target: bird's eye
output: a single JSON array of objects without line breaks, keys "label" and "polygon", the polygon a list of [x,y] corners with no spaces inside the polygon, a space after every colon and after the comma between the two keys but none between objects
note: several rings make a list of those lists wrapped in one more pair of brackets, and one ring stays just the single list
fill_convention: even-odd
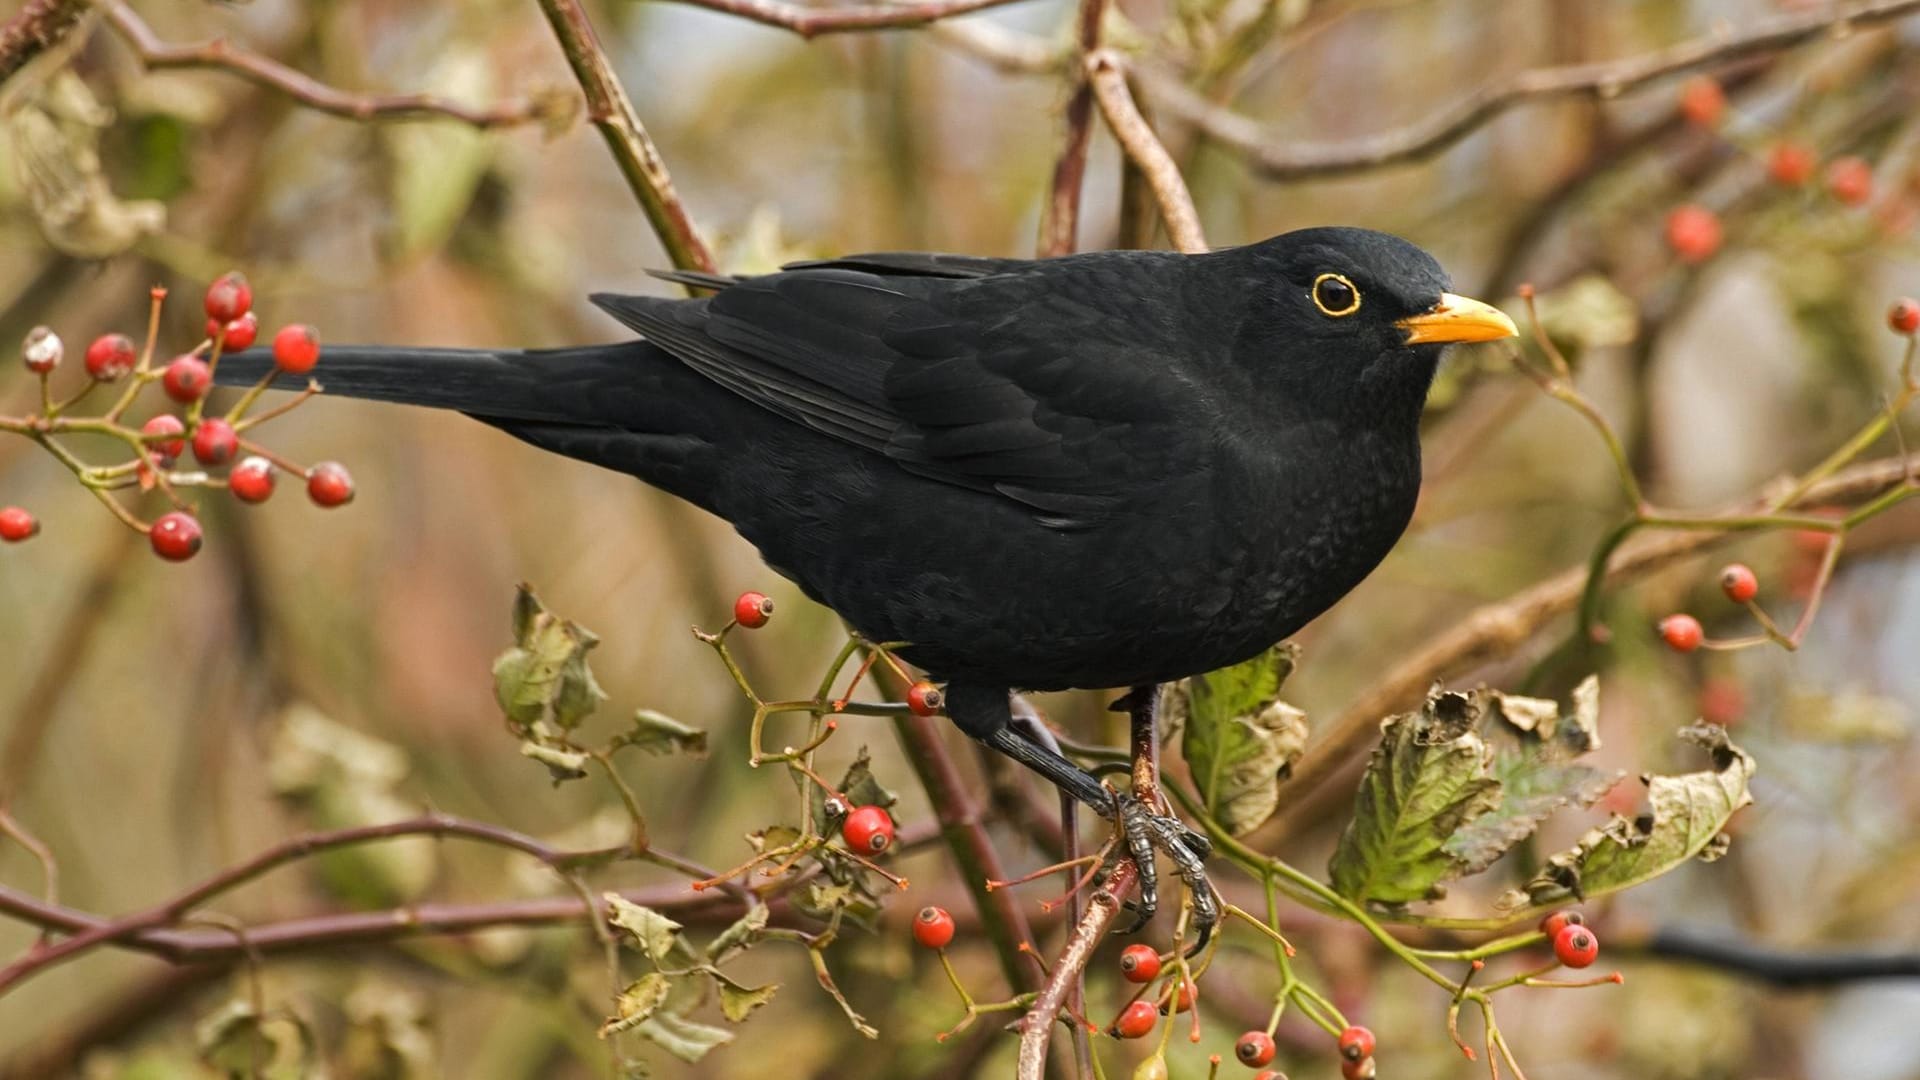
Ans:
[{"label": "bird's eye", "polygon": [[1323,273],[1315,279],[1311,292],[1312,300],[1321,312],[1329,316],[1340,317],[1352,315],[1359,309],[1361,301],[1358,290],[1348,278],[1338,273]]}]

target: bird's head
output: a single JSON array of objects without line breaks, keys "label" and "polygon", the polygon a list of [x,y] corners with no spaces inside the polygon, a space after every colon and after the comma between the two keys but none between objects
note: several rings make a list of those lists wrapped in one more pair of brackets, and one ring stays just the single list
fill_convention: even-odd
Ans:
[{"label": "bird's head", "polygon": [[1320,415],[1387,412],[1417,417],[1444,345],[1513,337],[1516,326],[1505,314],[1485,303],[1451,293],[1449,276],[1428,252],[1396,236],[1359,228],[1329,227],[1296,231],[1219,255],[1237,262],[1246,295],[1240,297],[1242,320],[1232,359],[1259,388],[1270,388],[1290,412]]}]

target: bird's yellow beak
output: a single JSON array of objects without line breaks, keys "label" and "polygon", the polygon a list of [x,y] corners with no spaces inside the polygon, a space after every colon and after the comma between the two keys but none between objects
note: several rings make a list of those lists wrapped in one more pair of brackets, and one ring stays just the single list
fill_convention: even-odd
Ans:
[{"label": "bird's yellow beak", "polygon": [[1493,306],[1477,300],[1444,292],[1435,306],[1427,311],[1398,321],[1396,325],[1407,333],[1407,344],[1482,342],[1517,336],[1516,326],[1508,316]]}]

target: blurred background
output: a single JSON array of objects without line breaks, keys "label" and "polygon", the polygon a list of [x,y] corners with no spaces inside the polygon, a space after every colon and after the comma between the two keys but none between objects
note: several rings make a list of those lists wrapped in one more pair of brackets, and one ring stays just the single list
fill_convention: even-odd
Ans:
[{"label": "blurred background", "polygon": [[[518,580],[604,639],[593,658],[614,718],[644,705],[712,732],[709,756],[625,759],[658,843],[718,867],[746,857],[742,834],[793,816],[786,780],[745,767],[746,705],[690,625],[720,626],[743,588],[774,595],[778,618],[738,643],[742,664],[766,697],[804,697],[842,640],[837,621],[775,577],[725,525],[623,477],[545,455],[460,417],[322,399],[274,424],[267,442],[296,460],[343,459],[360,482],[350,508],[324,512],[290,493],[259,509],[200,495],[208,548],[192,564],[163,564],[28,440],[0,436],[0,501],[34,507],[43,536],[0,552],[0,779],[8,810],[58,854],[64,902],[108,915],[142,907],[298,831],[399,818],[432,807],[580,847],[620,841],[624,819],[605,784],[554,786],[501,729],[488,678]],[[1711,67],[1733,104],[1716,130],[1684,119],[1680,76],[1621,93],[1526,102],[1421,159],[1333,175],[1272,177],[1141,87],[1141,103],[1184,169],[1211,242],[1222,246],[1336,221],[1394,231],[1434,251],[1465,293],[1507,305],[1530,280],[1585,389],[1617,424],[1651,498],[1666,506],[1715,506],[1816,461],[1870,417],[1893,387],[1901,346],[1882,323],[1892,298],[1919,290],[1920,18],[1859,28]],[[95,24],[74,39],[68,71],[9,82],[0,179],[0,342],[44,322],[70,343],[143,327],[150,283],[176,290],[162,339],[181,350],[199,339],[203,283],[233,267],[248,273],[264,327],[306,320],[330,342],[539,346],[617,339],[623,332],[584,301],[589,290],[673,291],[644,272],[669,263],[594,129],[352,123],[218,72],[144,72],[122,38]],[[1609,591],[1610,647],[1535,681],[1549,697],[1600,671],[1606,763],[1633,773],[1699,767],[1671,735],[1698,715],[1729,724],[1761,768],[1730,853],[1602,905],[1602,928],[1698,927],[1768,947],[1920,949],[1920,811],[1911,705],[1920,695],[1920,516],[1903,509],[1854,538],[1804,649],[1677,656],[1657,647],[1653,619],[1690,609],[1721,637],[1751,630],[1713,578],[1730,555],[1754,565],[1775,618],[1796,618],[1815,555],[1794,535],[1759,534]],[[668,2],[590,5],[610,55],[723,269],[751,273],[796,258],[895,248],[1031,256],[1071,88],[1072,4],[1033,0],[930,28],[815,39]],[[1637,57],[1828,6],[1760,0],[1120,0],[1106,35],[1156,72],[1264,125],[1271,146],[1334,143],[1397,129],[1522,70]],[[1472,612],[1582,561],[1625,510],[1609,459],[1591,429],[1489,350],[1456,352],[1432,397],[1426,494],[1409,537],[1361,590],[1307,630],[1289,699],[1323,722],[1390,666]],[[499,931],[273,959],[263,992],[309,1022],[324,1067],[337,1076],[601,1076],[605,970],[578,926]],[[1895,981],[1800,993],[1629,955],[1625,988],[1513,995],[1501,1019],[1531,1077],[1920,1077],[1920,983]],[[915,888],[831,951],[839,984],[883,1036],[862,1040],[814,985],[801,950],[762,947],[742,967],[784,989],[698,1067],[652,1053],[657,1076],[1009,1076],[1011,1037],[932,1041],[960,1012],[939,968],[904,932],[920,903],[942,902],[962,918],[956,966],[982,1000],[1006,996],[993,954],[966,935],[970,902],[940,846],[899,861]],[[338,87],[488,101],[574,86],[539,10],[520,0],[138,1],[135,10],[168,42],[228,37]],[[0,1075],[205,1076],[194,1027],[242,989],[234,974],[99,952],[0,998]],[[550,876],[492,848],[412,841],[286,868],[215,905],[248,922],[395,903],[565,895]],[[1479,1076],[1447,1041],[1443,997],[1348,925],[1288,911],[1304,972],[1381,1036],[1383,1077]],[[1256,940],[1239,942],[1207,984],[1206,1041],[1173,1050],[1174,1075],[1194,1078],[1268,1012],[1276,979]],[[1166,245],[1096,121],[1079,246]],[[887,723],[850,721],[822,757],[834,776],[865,742],[906,826],[932,819]],[[1255,844],[1320,873],[1351,801],[1344,781]],[[1781,140],[1873,166],[1867,199],[1770,178],[1767,156]],[[1457,682],[1515,687],[1567,638],[1564,620]],[[1118,738],[1104,694],[1048,697],[1047,717],[1085,742]],[[1677,258],[1665,222],[1682,203],[1708,207],[1725,230],[1710,258]],[[1279,1060],[1298,1077],[1336,1074],[1325,1037],[1289,1017]],[[1045,864],[1014,813],[995,814],[991,832],[1010,867]],[[0,414],[32,409],[33,381],[13,361],[0,365]],[[1628,801],[1557,817],[1540,842],[1550,852]],[[18,845],[0,845],[0,882],[32,892],[40,871]],[[607,889],[681,880],[651,867],[617,864],[592,879]],[[984,799],[993,779],[956,734],[950,747]],[[1089,1013],[1121,1000],[1103,952]],[[1040,793],[1001,776],[996,806],[1026,806]],[[1477,914],[1509,874],[1443,906]],[[0,954],[28,947],[33,929],[0,921]],[[1126,1075],[1137,1048],[1103,1044],[1109,1075]],[[54,117],[54,135],[23,133],[21,109]],[[1044,955],[1061,928],[1035,916]]]}]

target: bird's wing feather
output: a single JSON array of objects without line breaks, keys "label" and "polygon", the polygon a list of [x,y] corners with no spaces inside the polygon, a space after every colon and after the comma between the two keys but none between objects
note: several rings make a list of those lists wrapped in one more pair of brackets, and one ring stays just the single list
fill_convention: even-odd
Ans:
[{"label": "bird's wing feather", "polygon": [[1159,482],[1197,466],[1176,456],[1197,441],[1161,437],[1170,426],[1192,420],[1181,407],[1190,400],[1164,354],[1140,343],[1141,328],[1126,323],[1121,298],[1089,290],[994,286],[994,280],[899,279],[836,264],[746,279],[709,298],[693,301],[597,294],[594,302],[704,375],[780,415],[895,461],[920,476],[1006,497],[1029,508],[1040,521],[1061,528],[1088,527]]}]

